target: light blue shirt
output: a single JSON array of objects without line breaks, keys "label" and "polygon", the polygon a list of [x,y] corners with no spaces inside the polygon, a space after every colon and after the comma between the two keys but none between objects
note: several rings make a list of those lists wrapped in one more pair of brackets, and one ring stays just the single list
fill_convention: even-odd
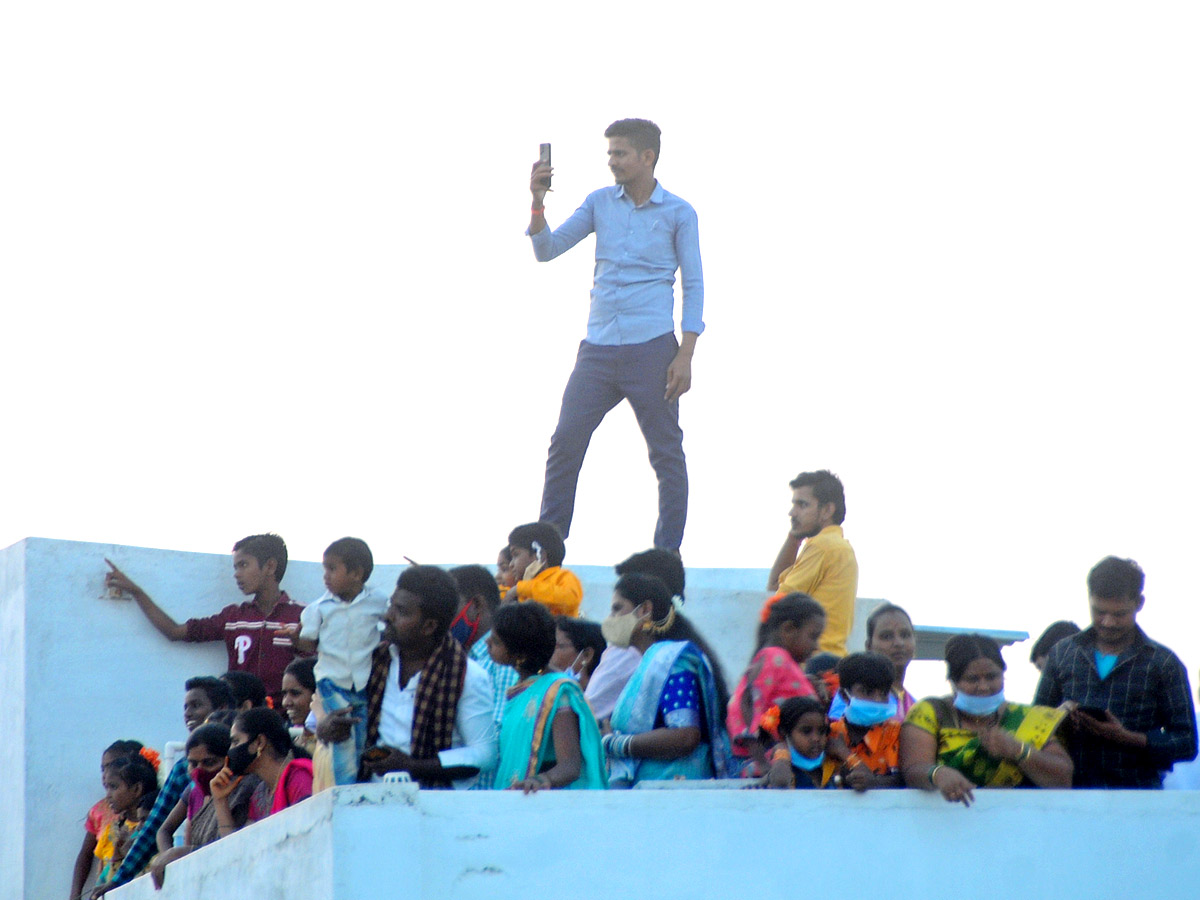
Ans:
[{"label": "light blue shirt", "polygon": [[621,184],[597,190],[557,229],[546,228],[531,237],[536,258],[543,263],[561,255],[593,231],[596,235],[596,261],[586,341],[598,345],[625,345],[643,343],[674,331],[674,272],[680,271],[682,290],[682,331],[700,334],[703,330],[703,277],[699,247],[697,215],[689,203],[666,191],[657,182],[649,201],[636,208]]}]

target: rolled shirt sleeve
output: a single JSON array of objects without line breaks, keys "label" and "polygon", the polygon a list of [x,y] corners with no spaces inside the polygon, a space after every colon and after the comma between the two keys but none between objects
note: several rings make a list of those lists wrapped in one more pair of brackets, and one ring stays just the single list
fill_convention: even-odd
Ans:
[{"label": "rolled shirt sleeve", "polygon": [[699,334],[704,330],[703,314],[704,294],[703,275],[698,233],[698,218],[696,212],[689,204],[680,212],[675,234],[675,251],[679,266],[682,296],[681,330]]},{"label": "rolled shirt sleeve", "polygon": [[321,608],[322,604],[320,600],[310,604],[303,609],[300,616],[300,622],[301,628],[299,634],[300,639],[314,641],[318,640],[322,619]]}]

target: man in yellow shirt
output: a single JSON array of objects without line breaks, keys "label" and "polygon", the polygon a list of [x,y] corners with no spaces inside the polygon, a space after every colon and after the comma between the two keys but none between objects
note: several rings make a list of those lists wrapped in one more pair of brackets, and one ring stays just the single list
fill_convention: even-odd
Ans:
[{"label": "man in yellow shirt", "polygon": [[846,642],[853,623],[858,576],[858,567],[853,548],[845,538],[841,527],[846,511],[843,485],[835,475],[827,470],[801,473],[792,483],[791,529],[770,571],[767,588],[776,594],[767,602],[763,616],[776,598],[795,592],[805,593],[819,602],[826,612],[826,622],[818,650],[843,656],[847,653]]},{"label": "man in yellow shirt", "polygon": [[564,542],[556,526],[546,521],[517,526],[509,535],[509,549],[512,560],[512,569],[518,580],[505,596],[505,603],[532,601],[540,602],[554,615],[578,616],[583,594],[583,587],[577,576],[569,570],[561,567],[565,552]]}]

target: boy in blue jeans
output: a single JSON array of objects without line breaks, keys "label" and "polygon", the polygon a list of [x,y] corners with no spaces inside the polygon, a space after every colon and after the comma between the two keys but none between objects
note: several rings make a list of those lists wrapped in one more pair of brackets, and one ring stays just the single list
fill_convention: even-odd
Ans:
[{"label": "boy in blue jeans", "polygon": [[380,639],[379,626],[391,598],[364,584],[373,571],[373,558],[368,545],[360,539],[347,537],[333,542],[323,555],[325,594],[302,611],[296,645],[301,652],[317,651],[318,656],[314,672],[317,689],[327,714],[341,708],[352,707],[356,719],[350,739],[332,746],[333,771],[336,785],[355,784],[366,736],[367,711],[365,690],[370,672],[372,654]]}]

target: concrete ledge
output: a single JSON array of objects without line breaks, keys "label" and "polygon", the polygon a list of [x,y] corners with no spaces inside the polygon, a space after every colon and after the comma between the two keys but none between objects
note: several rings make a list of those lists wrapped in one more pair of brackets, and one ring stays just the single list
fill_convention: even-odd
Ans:
[{"label": "concrete ledge", "polygon": [[336,789],[250,827],[170,866],[162,893],[145,877],[109,895],[116,900],[269,900],[276,898],[455,900],[565,896],[580,898],[641,897],[652,887],[656,897],[839,896],[860,885],[852,859],[870,860],[869,882],[895,897],[930,896],[948,873],[955,873],[962,896],[1009,900],[1013,895],[1123,898],[1134,885],[1137,896],[1191,898],[1200,873],[1200,804],[1187,793],[1008,790],[978,791],[976,804],[968,809],[924,792],[907,790],[873,792],[685,790],[538,793],[421,791],[406,785],[371,785]]}]

